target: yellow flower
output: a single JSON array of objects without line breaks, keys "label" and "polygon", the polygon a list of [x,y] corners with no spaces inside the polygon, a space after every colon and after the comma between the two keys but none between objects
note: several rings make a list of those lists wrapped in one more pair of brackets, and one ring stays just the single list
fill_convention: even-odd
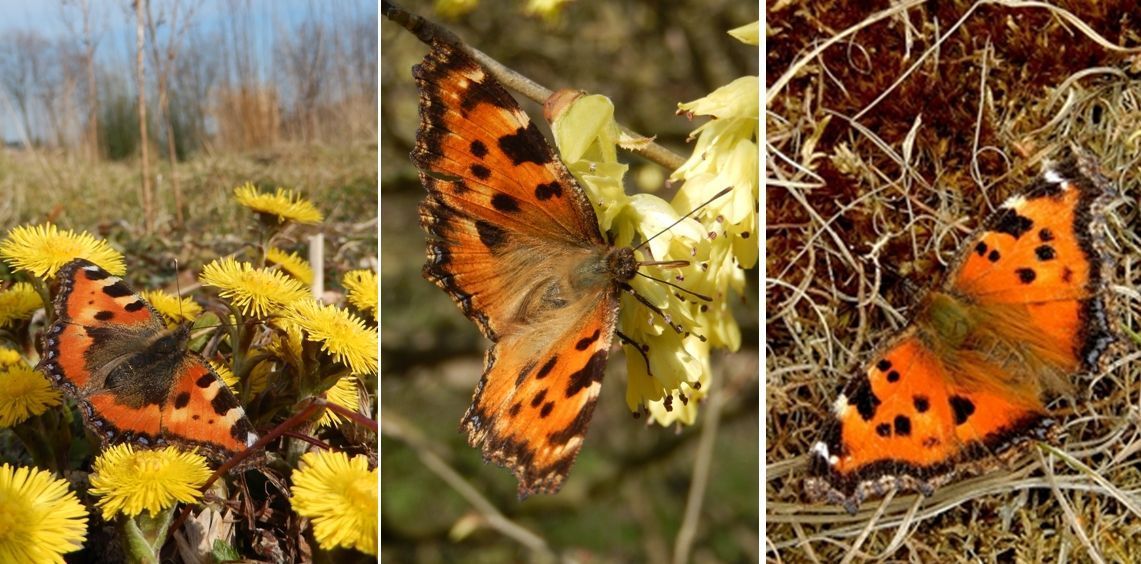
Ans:
[{"label": "yellow flower", "polygon": [[264,318],[283,309],[298,301],[306,300],[309,296],[308,290],[298,281],[278,271],[266,269],[256,269],[249,263],[239,263],[230,256],[214,261],[204,267],[200,280],[203,285],[220,288],[219,296],[228,300],[244,314]]},{"label": "yellow flower", "polygon": [[238,379],[233,373],[229,366],[222,363],[207,359],[207,362],[214,370],[227,386],[233,390],[237,389]]},{"label": "yellow flower", "polygon": [[0,468],[0,562],[41,562],[64,563],[63,554],[80,550],[86,537],[87,523],[87,512],[74,493],[69,491],[65,480],[54,478],[50,473],[36,469],[2,464]]},{"label": "yellow flower", "polygon": [[9,366],[17,364],[22,364],[26,366],[22,357],[18,351],[10,348],[0,348],[0,368],[6,369]]},{"label": "yellow flower", "polygon": [[172,447],[156,450],[135,450],[129,443],[109,447],[94,462],[94,473],[90,478],[92,495],[100,497],[97,505],[101,508],[104,519],[109,520],[119,513],[132,517],[145,510],[154,516],[180,502],[192,503],[201,498],[200,489],[211,474],[204,457],[192,452],[184,452]]},{"label": "yellow flower", "polygon": [[305,453],[300,460],[300,468],[293,473],[292,505],[296,513],[311,520],[315,539],[322,548],[349,547],[371,555],[377,555],[378,519],[378,478],[376,469],[369,470],[367,458],[360,455],[350,458],[343,452],[322,451]]},{"label": "yellow flower", "polygon": [[[346,376],[339,379],[330,389],[325,392],[325,396],[328,402],[345,408],[351,411],[359,411],[359,400],[357,379],[352,376]],[[326,409],[317,424],[317,427],[338,426],[345,421],[344,417],[330,410]]]},{"label": "yellow flower", "polygon": [[748,45],[759,46],[759,20],[728,31],[728,33],[735,38]]},{"label": "yellow flower", "polygon": [[529,0],[524,8],[524,13],[529,16],[539,15],[547,24],[552,24],[558,21],[564,5],[571,0]]},{"label": "yellow flower", "polygon": [[280,249],[272,247],[266,251],[266,257],[268,261],[278,266],[283,270],[307,286],[312,285],[314,274],[312,269],[308,262],[295,253],[288,253]]},{"label": "yellow flower", "polygon": [[30,319],[34,312],[43,307],[43,301],[32,285],[24,282],[18,282],[8,289],[0,292],[0,327],[6,327],[13,326],[18,321]]},{"label": "yellow flower", "polygon": [[376,273],[364,269],[350,271],[345,274],[342,282],[347,291],[347,297],[349,302],[363,313],[371,311],[375,321],[379,321],[379,285]]},{"label": "yellow flower", "polygon": [[44,413],[47,409],[61,404],[61,396],[41,373],[22,363],[17,363],[0,368],[0,428],[11,427],[31,417]]},{"label": "yellow flower", "polygon": [[183,322],[192,321],[202,314],[202,308],[191,298],[182,298],[161,290],[144,290],[139,293],[145,301],[150,304],[161,314],[165,317],[168,327],[173,327]]},{"label": "yellow flower", "polygon": [[85,258],[100,266],[113,275],[122,276],[125,272],[125,262],[122,255],[109,246],[106,241],[97,239],[85,231],[77,234],[69,230],[61,231],[54,224],[47,223],[36,226],[19,226],[10,230],[5,238],[0,244],[0,256],[17,270],[27,271],[36,276],[44,278],[54,275],[58,269],[75,258]]},{"label": "yellow flower", "polygon": [[295,323],[305,331],[308,340],[322,344],[322,350],[331,355],[335,361],[351,368],[353,374],[376,374],[378,367],[378,330],[366,327],[362,320],[346,311],[332,306],[324,306],[313,300],[306,300],[295,303],[286,314],[287,318]]},{"label": "yellow flower", "polygon": [[274,194],[263,193],[259,191],[249,182],[235,189],[235,197],[238,203],[254,211],[264,218],[273,218],[279,224],[291,221],[302,224],[314,225],[320,223],[323,219],[321,212],[311,203],[293,192],[282,188],[277,188]]}]

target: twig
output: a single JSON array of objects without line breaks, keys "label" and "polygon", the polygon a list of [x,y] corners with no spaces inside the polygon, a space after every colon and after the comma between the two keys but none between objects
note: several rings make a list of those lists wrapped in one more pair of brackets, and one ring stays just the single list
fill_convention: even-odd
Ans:
[{"label": "twig", "polygon": [[408,420],[395,414],[391,408],[385,408],[381,413],[381,428],[384,435],[404,442],[413,450],[427,468],[442,479],[474,507],[480,513],[487,525],[535,552],[548,556],[554,556],[545,540],[529,530],[513,522],[504,515],[440,457],[435,452],[431,444]]},{"label": "twig", "polygon": [[[429,20],[408,12],[387,0],[382,0],[382,12],[385,17],[407,29],[423,42],[429,45],[440,42],[452,45],[468,53],[480,63],[488,72],[507,87],[538,103],[542,104],[552,95],[552,91],[527,77],[505,66],[486,54],[465,43],[451,31]],[[672,171],[684,164],[685,158],[662,146],[653,142],[639,143],[632,147],[622,147],[664,167]],[[641,139],[650,137],[642,135],[619,123],[621,131],[630,136]]]},{"label": "twig", "polygon": [[721,393],[711,393],[705,408],[706,419],[698,446],[691,483],[682,524],[675,542],[673,564],[682,564],[689,561],[689,557],[696,534],[706,489],[708,484],[719,422],[725,394],[723,389]]}]

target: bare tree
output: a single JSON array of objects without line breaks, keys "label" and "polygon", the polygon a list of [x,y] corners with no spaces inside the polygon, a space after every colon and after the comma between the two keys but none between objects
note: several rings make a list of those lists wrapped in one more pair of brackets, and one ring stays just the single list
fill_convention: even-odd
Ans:
[{"label": "bare tree", "polygon": [[[100,144],[99,121],[99,97],[95,58],[96,48],[100,38],[96,32],[92,3],[88,0],[61,0],[61,15],[71,37],[81,37],[82,51],[82,62],[85,74],[86,100],[85,99],[86,117],[83,135],[84,141],[84,152],[89,159],[99,159],[104,155]],[[71,16],[70,6],[78,6],[80,19],[78,29]]]},{"label": "bare tree", "polygon": [[135,11],[136,29],[136,70],[137,100],[139,121],[142,177],[142,200],[144,216],[144,229],[147,234],[153,233],[155,222],[155,201],[153,188],[150,181],[149,144],[147,125],[145,69],[144,57],[145,39],[146,0],[133,0],[133,6]]},{"label": "bare tree", "polygon": [[[147,23],[151,39],[151,57],[157,78],[160,113],[160,118],[164,126],[175,212],[175,226],[181,226],[183,222],[183,202],[179,177],[176,171],[177,160],[176,141],[169,100],[170,80],[176,61],[178,49],[189,26],[194,13],[201,2],[193,2],[187,5],[184,12],[180,11],[180,0],[173,0],[170,6],[170,13],[167,17],[165,3],[161,8],[157,25],[148,3],[147,14]],[[160,56],[159,41],[157,30],[169,16],[170,23],[164,55]]]}]

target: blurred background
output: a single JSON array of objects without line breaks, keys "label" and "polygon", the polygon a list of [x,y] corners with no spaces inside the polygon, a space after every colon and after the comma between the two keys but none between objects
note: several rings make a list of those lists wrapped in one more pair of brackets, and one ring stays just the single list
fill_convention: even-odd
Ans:
[{"label": "blurred background", "polygon": [[[587,561],[655,561],[735,562],[759,560],[759,450],[756,270],[749,272],[749,288],[735,313],[743,332],[741,352],[713,354],[715,393],[724,394],[717,425],[710,425],[704,405],[693,428],[666,429],[633,419],[625,404],[625,359],[617,350],[612,354],[600,398],[583,448],[560,494],[517,500],[515,478],[505,469],[483,463],[479,450],[469,447],[457,428],[481,373],[486,341],[444,293],[420,276],[425,244],[415,209],[425,194],[410,159],[418,123],[418,96],[410,71],[428,49],[402,27],[381,18],[381,262],[382,560],[396,562],[421,561],[503,562],[550,556]],[[733,39],[725,32],[758,19],[758,4],[738,1],[648,2],[565,3],[558,11],[527,13],[523,3],[455,2],[401,6],[448,27],[471,45],[548,88],[577,88],[611,97],[618,121],[683,155],[692,153],[685,136],[702,122],[675,115],[678,103],[696,99],[740,76],[758,73],[758,49]],[[663,182],[670,172],[628,153],[627,193],[653,191],[668,199],[673,193]],[[703,439],[711,444],[709,484],[700,505],[687,499]],[[451,472],[487,503],[477,507],[440,476]],[[548,133],[539,105],[520,99],[521,107]]]}]

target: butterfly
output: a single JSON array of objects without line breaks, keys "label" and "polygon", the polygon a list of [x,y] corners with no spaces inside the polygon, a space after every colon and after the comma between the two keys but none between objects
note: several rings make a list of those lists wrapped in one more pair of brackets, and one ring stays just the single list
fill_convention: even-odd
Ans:
[{"label": "butterfly", "polygon": [[1052,440],[1058,425],[1042,398],[1071,390],[1073,374],[1096,370],[1112,341],[1103,294],[1106,264],[1097,238],[1102,225],[1100,206],[1112,188],[1091,157],[1078,153],[1047,169],[1021,194],[1010,197],[969,238],[941,284],[918,304],[912,323],[880,349],[833,403],[831,419],[820,441],[813,444],[805,487],[808,498],[842,504],[853,514],[863,500],[895,488],[928,494],[960,473],[978,473],[1012,458],[1033,440]]},{"label": "butterfly", "polygon": [[76,259],[61,267],[56,277],[59,288],[53,304],[55,320],[43,336],[43,355],[38,367],[60,389],[76,400],[87,426],[106,443],[128,442],[145,448],[174,444],[198,449],[213,459],[222,460],[253,445],[258,437],[234,394],[202,357],[188,348],[190,325],[168,329],[159,313],[120,279],[86,259]]},{"label": "butterfly", "polygon": [[580,449],[597,400],[619,312],[619,297],[638,270],[639,261],[630,247],[613,247],[603,238],[592,204],[534,124],[501,85],[460,48],[437,39],[425,59],[412,70],[420,93],[421,124],[412,157],[428,194],[419,209],[421,227],[429,234],[423,275],[446,292],[492,344],[485,354],[483,373],[461,425],[471,446],[481,448],[485,459],[512,470],[519,482],[519,496],[558,492]]}]

